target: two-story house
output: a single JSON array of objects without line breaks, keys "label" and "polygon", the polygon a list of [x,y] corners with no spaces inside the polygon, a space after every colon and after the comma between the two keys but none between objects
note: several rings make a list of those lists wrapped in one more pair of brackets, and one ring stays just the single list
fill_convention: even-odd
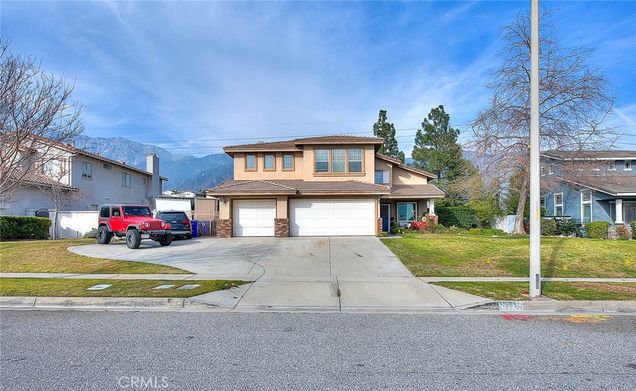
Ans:
[{"label": "two-story house", "polygon": [[609,151],[583,151],[571,152],[551,150],[543,153],[541,167],[542,193],[542,204],[549,216],[568,216],[583,224],[593,221],[606,221],[612,224],[623,224],[636,220],[636,169],[631,169],[636,162],[636,151],[623,150]]},{"label": "two-story house", "polygon": [[216,234],[221,237],[240,236],[309,236],[376,235],[389,230],[392,222],[403,226],[427,214],[434,215],[434,201],[445,194],[428,181],[435,175],[406,165],[399,160],[377,153],[384,139],[373,137],[341,136],[322,136],[283,141],[230,146],[223,148],[234,160],[234,177],[206,193],[219,198],[219,218]]},{"label": "two-story house", "polygon": [[21,185],[11,199],[0,205],[0,215],[34,215],[36,211],[55,208],[53,202],[46,192],[46,187],[57,186],[60,190],[71,193],[69,204],[63,208],[66,210],[81,211],[97,210],[102,203],[119,203],[140,204],[152,206],[154,198],[161,194],[163,181],[168,180],[159,175],[159,158],[153,154],[146,156],[146,171],[66,144],[56,143],[43,138],[40,147],[28,152],[34,156],[34,162],[24,178],[20,181]]}]

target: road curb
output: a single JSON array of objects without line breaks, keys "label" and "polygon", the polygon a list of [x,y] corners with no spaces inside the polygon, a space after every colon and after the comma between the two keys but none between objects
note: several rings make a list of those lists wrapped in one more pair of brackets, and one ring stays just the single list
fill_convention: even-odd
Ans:
[{"label": "road curb", "polygon": [[0,309],[43,309],[130,310],[193,311],[242,312],[313,312],[320,313],[331,312],[354,313],[415,313],[419,312],[436,313],[453,313],[457,314],[468,313],[500,314],[507,313],[532,314],[636,314],[636,301],[524,301],[516,302],[504,301],[451,308],[419,307],[408,307],[402,308],[384,307],[344,308],[340,311],[336,308],[292,307],[269,307],[249,306],[245,308],[204,303],[190,298],[138,298],[104,297],[18,297],[0,296]]}]

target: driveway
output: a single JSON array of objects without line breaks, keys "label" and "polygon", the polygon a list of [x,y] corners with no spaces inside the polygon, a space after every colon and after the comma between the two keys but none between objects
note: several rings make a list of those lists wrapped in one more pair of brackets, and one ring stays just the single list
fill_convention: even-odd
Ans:
[{"label": "driveway", "polygon": [[[243,310],[264,310],[359,311],[383,309],[406,310],[419,310],[429,308],[449,308],[484,301],[482,298],[430,285],[414,277],[399,260],[377,237],[268,238],[201,238],[185,241],[175,241],[170,247],[162,247],[153,241],[143,241],[140,250],[129,250],[122,241],[114,241],[109,245],[92,245],[72,247],[71,251],[83,255],[121,260],[141,261],[177,267],[198,275],[192,278],[210,279],[237,279],[255,282],[232,294],[237,301],[233,306]],[[225,293],[214,293],[201,296],[201,301],[212,303]]]}]

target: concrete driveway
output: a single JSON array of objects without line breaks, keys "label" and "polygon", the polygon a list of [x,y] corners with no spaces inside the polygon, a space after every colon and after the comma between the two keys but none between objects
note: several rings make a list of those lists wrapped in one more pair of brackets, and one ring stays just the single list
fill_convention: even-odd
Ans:
[{"label": "concrete driveway", "polygon": [[184,241],[175,241],[170,247],[162,247],[152,241],[144,241],[140,249],[130,251],[122,241],[114,241],[109,245],[90,245],[73,247],[68,250],[82,255],[120,260],[141,261],[177,267],[198,274],[192,279],[237,279],[255,282],[231,292],[205,294],[200,297],[201,302],[213,304],[218,300],[234,302],[233,306],[242,310],[370,311],[379,309],[406,310],[419,310],[429,308],[450,308],[486,301],[482,298],[430,285],[414,277],[388,248],[376,237],[315,237],[311,238],[201,238]]}]

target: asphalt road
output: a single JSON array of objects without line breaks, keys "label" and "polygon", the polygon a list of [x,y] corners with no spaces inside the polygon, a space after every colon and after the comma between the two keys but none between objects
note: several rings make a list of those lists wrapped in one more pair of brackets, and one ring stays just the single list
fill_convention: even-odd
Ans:
[{"label": "asphalt road", "polygon": [[636,390],[636,317],[618,316],[607,318],[534,317],[530,319],[507,320],[495,315],[355,315],[349,314],[195,313],[30,311],[1,311],[1,390],[17,390],[220,389],[334,389],[351,390],[390,389],[579,390]]}]

